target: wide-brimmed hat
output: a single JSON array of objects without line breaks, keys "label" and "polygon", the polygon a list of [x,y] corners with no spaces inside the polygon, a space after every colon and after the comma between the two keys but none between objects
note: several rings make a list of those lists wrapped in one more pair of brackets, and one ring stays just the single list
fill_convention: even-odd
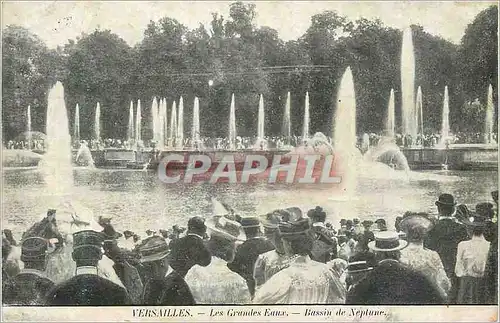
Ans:
[{"label": "wide-brimmed hat", "polygon": [[325,219],[326,217],[326,213],[321,206],[317,206],[313,209],[311,209],[307,212],[307,216],[310,218],[315,220],[320,219]]},{"label": "wide-brimmed hat", "polygon": [[48,243],[46,239],[39,237],[30,237],[25,239],[22,243],[21,248],[21,259],[23,262],[33,260],[39,259],[45,257],[48,249]]},{"label": "wide-brimmed hat", "polygon": [[408,242],[404,240],[400,240],[397,232],[391,231],[379,231],[374,234],[375,240],[368,243],[369,249],[376,251],[387,252],[400,250],[404,248],[408,245]]},{"label": "wide-brimmed hat", "polygon": [[447,193],[444,193],[440,195],[438,199],[435,203],[435,205],[440,206],[438,205],[445,206],[450,206],[448,207],[455,206],[456,204],[456,203],[453,196],[452,195]]},{"label": "wide-brimmed hat", "polygon": [[205,224],[207,228],[210,232],[210,235],[219,235],[225,237],[226,239],[238,241],[246,241],[246,236],[240,223],[236,221],[230,220],[222,216],[213,216],[205,219]]},{"label": "wide-brimmed hat", "polygon": [[300,235],[301,234],[308,233],[311,228],[310,218],[301,218],[297,220],[289,222],[283,222],[279,223],[278,227],[279,229],[280,235],[286,238],[288,236]]},{"label": "wide-brimmed hat", "polygon": [[487,225],[487,220],[489,219],[483,216],[480,216],[476,214],[468,218],[468,220],[464,223],[468,226],[477,227],[483,227]]},{"label": "wide-brimmed hat", "polygon": [[138,251],[141,257],[140,261],[143,263],[156,261],[164,259],[169,253],[169,248],[167,243],[164,238],[157,236],[151,236],[144,240],[140,246],[138,247]]},{"label": "wide-brimmed hat", "polygon": [[426,233],[432,227],[433,223],[429,218],[422,214],[413,214],[403,218],[399,224],[399,226],[403,232],[407,233],[413,230],[424,230]]},{"label": "wide-brimmed hat", "polygon": [[492,203],[486,202],[482,202],[484,203],[478,203],[475,208],[475,212],[477,216],[483,217],[489,219],[493,218],[495,213],[493,207],[494,207]]}]

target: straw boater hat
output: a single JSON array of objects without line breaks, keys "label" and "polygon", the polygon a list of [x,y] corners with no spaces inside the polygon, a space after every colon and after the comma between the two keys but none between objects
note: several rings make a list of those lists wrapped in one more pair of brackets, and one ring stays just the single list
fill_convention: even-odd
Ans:
[{"label": "straw boater hat", "polygon": [[280,222],[278,225],[279,230],[282,237],[286,239],[286,238],[308,233],[311,228],[310,219],[308,218],[301,218],[294,221],[286,222]]},{"label": "straw boater hat", "polygon": [[373,270],[373,266],[368,260],[365,254],[357,254],[350,257],[349,260],[347,268],[347,273],[351,274],[354,273],[366,272],[367,271]]},{"label": "straw boater hat", "polygon": [[141,263],[150,262],[161,260],[168,256],[169,252],[169,248],[164,238],[157,236],[151,236],[144,240],[143,243],[139,246],[138,251],[141,257],[140,259]]},{"label": "straw boater hat", "polygon": [[408,242],[404,240],[400,240],[397,232],[391,231],[381,231],[375,233],[375,240],[368,243],[369,249],[376,251],[387,252],[400,250],[404,248],[408,245]]}]

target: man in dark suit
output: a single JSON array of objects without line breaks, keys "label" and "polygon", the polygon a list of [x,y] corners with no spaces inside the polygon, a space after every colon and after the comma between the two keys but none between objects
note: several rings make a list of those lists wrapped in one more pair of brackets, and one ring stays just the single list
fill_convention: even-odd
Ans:
[{"label": "man in dark suit", "polygon": [[199,265],[205,267],[209,265],[211,261],[211,254],[204,244],[203,238],[206,234],[206,226],[203,218],[195,216],[188,221],[188,230],[186,236],[171,241],[170,246],[171,251],[169,257],[169,264],[180,276],[184,278],[188,271],[195,265]]},{"label": "man in dark suit", "polygon": [[[484,303],[493,305],[494,304],[498,304],[498,224],[497,220],[495,221],[491,221],[490,223],[495,226],[496,233],[490,238],[492,238],[485,268],[484,278],[485,282]],[[497,190],[490,193],[496,205],[496,212],[498,212],[498,190]],[[494,217],[498,218],[498,214]]]},{"label": "man in dark suit", "polygon": [[244,242],[237,248],[235,257],[233,261],[227,265],[229,269],[237,273],[246,280],[251,295],[253,298],[255,291],[255,281],[253,275],[255,264],[259,255],[275,249],[274,245],[264,237],[261,236],[260,223],[258,218],[251,217],[241,218],[241,226],[242,226],[246,236],[246,241]]},{"label": "man in dark suit", "polygon": [[31,237],[26,239],[22,242],[21,259],[24,264],[24,269],[18,274],[6,282],[3,292],[3,304],[30,306],[39,306],[44,304],[47,295],[51,289],[55,286],[54,282],[45,276],[43,272],[46,270],[46,254],[48,246],[45,239],[38,237]]},{"label": "man in dark suit", "polygon": [[423,275],[412,270],[403,265],[399,262],[400,254],[400,250],[406,247],[408,243],[404,240],[400,240],[397,232],[387,231],[383,231],[375,233],[375,241],[369,242],[369,248],[376,253],[378,264],[365,278],[360,281],[350,289],[346,300],[346,304],[353,305],[431,305],[444,304],[445,300],[435,285]]},{"label": "man in dark suit", "polygon": [[144,286],[143,301],[143,305],[158,305],[162,306],[183,305],[187,306],[191,305],[195,305],[195,301],[190,290],[183,277],[170,266],[168,260],[169,248],[164,238],[157,236],[152,236],[144,240],[138,250],[141,255],[141,261],[143,265],[147,266],[150,272],[150,277]]},{"label": "man in dark suit", "polygon": [[424,243],[425,247],[438,253],[440,257],[447,275],[450,280],[452,286],[448,295],[448,299],[451,304],[455,303],[458,289],[458,279],[455,274],[455,267],[458,244],[463,241],[468,240],[468,233],[465,225],[457,221],[454,216],[456,203],[453,196],[445,193],[440,195],[438,201],[435,203],[438,209],[439,218],[434,227],[430,230]]},{"label": "man in dark suit", "polygon": [[99,276],[97,268],[99,260],[102,259],[104,237],[102,233],[90,230],[84,230],[73,234],[73,248],[72,257],[76,264],[76,275],[67,281],[56,286],[49,294],[47,298],[47,304],[60,306],[69,305],[96,306],[117,306],[130,304],[130,299],[128,293],[124,288],[105,278]]}]

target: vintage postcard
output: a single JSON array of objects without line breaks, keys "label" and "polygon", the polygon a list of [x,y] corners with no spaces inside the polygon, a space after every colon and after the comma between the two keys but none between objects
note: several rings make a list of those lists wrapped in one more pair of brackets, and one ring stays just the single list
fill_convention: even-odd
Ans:
[{"label": "vintage postcard", "polygon": [[2,320],[3,321],[64,322],[91,321],[189,321],[322,322],[334,321],[497,322],[498,314],[498,3],[493,1],[393,1],[2,1]]}]

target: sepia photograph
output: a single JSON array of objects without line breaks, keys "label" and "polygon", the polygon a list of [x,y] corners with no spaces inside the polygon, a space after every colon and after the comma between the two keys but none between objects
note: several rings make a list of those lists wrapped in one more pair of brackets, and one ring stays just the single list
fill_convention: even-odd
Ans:
[{"label": "sepia photograph", "polygon": [[2,190],[2,321],[277,321],[498,321],[498,3],[494,1],[351,1],[2,1]]}]

